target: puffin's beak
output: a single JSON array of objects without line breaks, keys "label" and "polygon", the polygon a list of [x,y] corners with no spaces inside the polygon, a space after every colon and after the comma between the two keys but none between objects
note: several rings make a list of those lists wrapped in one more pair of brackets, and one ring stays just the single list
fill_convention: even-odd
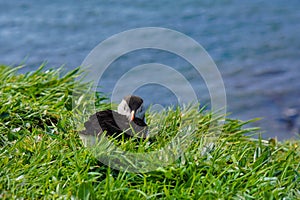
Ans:
[{"label": "puffin's beak", "polygon": [[131,113],[131,117],[130,120],[133,121],[135,117],[135,112],[134,109]]}]

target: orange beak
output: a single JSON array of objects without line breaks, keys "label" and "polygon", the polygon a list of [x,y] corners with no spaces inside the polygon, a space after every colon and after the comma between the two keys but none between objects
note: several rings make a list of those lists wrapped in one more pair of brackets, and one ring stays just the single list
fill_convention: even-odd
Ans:
[{"label": "orange beak", "polygon": [[133,121],[135,117],[135,113],[134,109],[131,113],[131,121]]}]

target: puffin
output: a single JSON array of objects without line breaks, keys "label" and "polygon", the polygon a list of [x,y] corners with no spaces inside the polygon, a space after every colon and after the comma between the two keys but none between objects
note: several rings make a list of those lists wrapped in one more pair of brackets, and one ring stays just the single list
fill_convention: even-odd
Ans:
[{"label": "puffin", "polygon": [[111,136],[117,139],[121,139],[123,135],[125,139],[126,138],[133,138],[131,137],[146,138],[147,136],[147,126],[145,118],[145,112],[146,110],[143,103],[144,101],[140,96],[129,95],[124,97],[118,106],[117,111],[111,110],[110,109],[102,111],[97,112],[89,117],[89,119],[84,124],[85,129],[79,132],[81,138],[87,136],[99,136],[105,132],[107,136]]}]

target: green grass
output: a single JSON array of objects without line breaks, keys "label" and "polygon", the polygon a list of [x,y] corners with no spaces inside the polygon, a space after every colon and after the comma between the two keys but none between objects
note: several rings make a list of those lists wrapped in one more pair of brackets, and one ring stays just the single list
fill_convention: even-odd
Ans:
[{"label": "green grass", "polygon": [[[182,110],[178,108],[166,110],[162,113],[147,113],[147,120],[151,126],[151,133],[156,133],[151,142],[133,139],[125,141],[114,141],[121,149],[132,152],[147,153],[166,147],[168,153],[161,158],[149,158],[153,165],[159,164],[163,166],[149,172],[143,171],[136,173],[116,170],[100,163],[95,157],[82,143],[79,137],[74,123],[72,103],[74,100],[72,94],[80,94],[88,88],[88,84],[80,84],[80,88],[73,86],[78,83],[75,79],[82,73],[77,69],[64,75],[61,69],[43,72],[43,67],[36,71],[26,74],[17,74],[15,69],[3,66],[0,70],[0,199],[300,199],[300,140],[280,142],[273,140],[268,141],[247,136],[259,133],[257,129],[242,128],[247,122],[236,120],[227,119],[223,126],[215,122],[210,113],[191,107]],[[106,109],[109,105],[105,103],[106,98],[99,92],[96,104],[97,109]],[[213,142],[214,146],[203,152],[204,146]],[[172,160],[172,164],[166,165],[159,159]],[[217,130],[223,131],[218,138],[212,137]],[[92,97],[87,94],[82,98],[86,101],[91,101]],[[106,153],[109,149],[103,149],[102,154]],[[135,167],[146,167],[142,164]],[[179,158],[173,155],[181,155]]]}]

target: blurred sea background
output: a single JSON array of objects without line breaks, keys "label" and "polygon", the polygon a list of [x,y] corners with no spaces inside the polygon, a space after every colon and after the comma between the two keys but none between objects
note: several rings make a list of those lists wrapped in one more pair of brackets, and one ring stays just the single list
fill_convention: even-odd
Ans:
[{"label": "blurred sea background", "polygon": [[[92,49],[102,41],[114,34],[130,29],[142,27],[164,27],[181,32],[192,38],[202,45],[215,62],[222,75],[226,89],[227,101],[227,111],[231,113],[229,117],[244,120],[261,117],[262,120],[251,124],[262,128],[263,138],[276,137],[280,140],[291,138],[299,138],[300,120],[298,116],[300,111],[300,0],[285,1],[281,0],[266,1],[258,0],[249,1],[227,0],[219,1],[201,0],[179,1],[164,0],[158,1],[121,1],[115,0],[101,1],[95,0],[79,1],[56,0],[52,1],[38,0],[12,0],[8,1],[0,0],[0,64],[15,66],[22,64],[27,65],[20,72],[30,72],[46,61],[48,68],[57,68],[64,65],[68,71],[79,66]],[[181,58],[175,55],[157,50],[143,50],[130,53],[121,57],[114,62],[105,73],[100,83],[103,92],[110,94],[116,82],[126,71],[138,65],[155,62],[161,63],[173,67],[185,76],[192,84],[201,103],[209,105],[210,97],[201,76],[197,75],[191,66]],[[171,91],[158,85],[147,85],[138,89],[136,93],[144,98],[147,104],[160,104],[164,106],[168,106],[176,103],[176,98]],[[162,79],[167,75],[162,74]]]}]

